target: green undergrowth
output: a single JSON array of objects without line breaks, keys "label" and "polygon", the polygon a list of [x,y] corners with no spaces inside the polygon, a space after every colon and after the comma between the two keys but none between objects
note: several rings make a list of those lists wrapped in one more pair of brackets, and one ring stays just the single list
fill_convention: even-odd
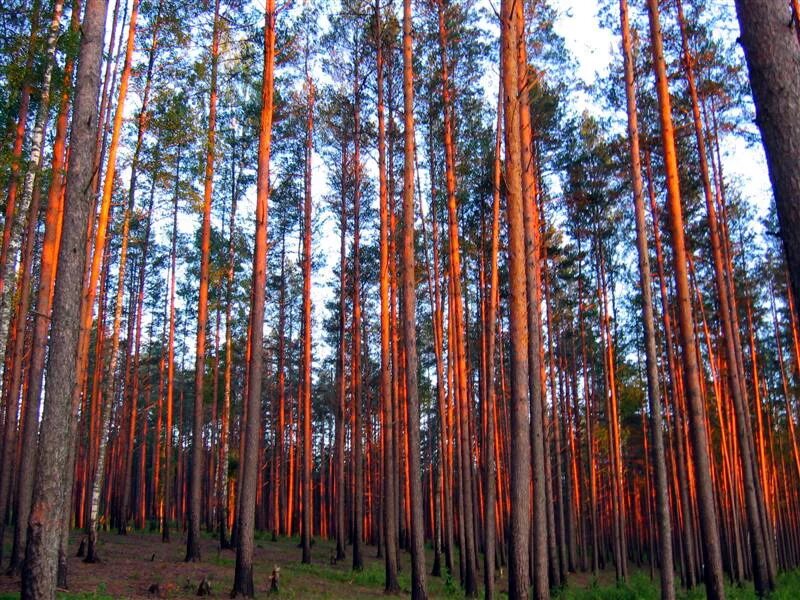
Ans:
[{"label": "green undergrowth", "polygon": [[[643,572],[636,572],[629,577],[627,581],[611,585],[599,585],[595,579],[588,587],[578,588],[567,587],[552,596],[560,600],[660,600],[660,588],[657,581],[651,581],[648,575]],[[769,596],[769,600],[797,600],[800,596],[800,569],[778,575],[775,591]],[[748,582],[743,585],[726,584],[726,595],[729,600],[756,600],[757,596],[753,587],[752,583]],[[703,585],[690,590],[677,589],[676,594],[678,600],[703,600],[707,597]]]}]

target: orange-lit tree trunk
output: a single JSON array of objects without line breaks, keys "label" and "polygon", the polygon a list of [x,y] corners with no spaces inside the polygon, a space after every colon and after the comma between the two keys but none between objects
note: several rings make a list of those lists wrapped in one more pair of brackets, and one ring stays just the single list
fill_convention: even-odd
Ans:
[{"label": "orange-lit tree trunk", "polygon": [[[671,600],[675,598],[673,567],[672,535],[666,465],[663,437],[661,393],[659,381],[651,275],[644,205],[635,76],[627,0],[620,0],[620,12],[629,140],[636,233],[645,344],[645,361],[650,425],[649,429],[652,440],[652,459],[655,470],[656,509],[658,525],[659,553],[661,558],[660,579],[662,600]],[[655,559],[651,554],[651,566]]]},{"label": "orange-lit tree trunk", "polygon": [[30,32],[27,42],[27,49],[14,134],[14,140],[11,151],[11,165],[2,236],[0,243],[0,360],[5,359],[8,328],[12,313],[12,285],[8,285],[15,275],[18,246],[24,225],[24,221],[27,211],[25,206],[17,207],[23,146],[26,135],[31,92],[33,87],[34,73],[33,68],[38,40],[41,11],[41,0],[33,0],[30,12]]},{"label": "orange-lit tree trunk", "polygon": [[69,496],[68,484],[71,480],[70,449],[74,444],[72,423],[75,418],[72,399],[76,380],[77,349],[80,335],[80,309],[88,222],[92,204],[91,183],[94,159],[93,152],[97,126],[97,103],[100,86],[100,73],[105,27],[106,0],[88,0],[82,26],[70,146],[73,150],[69,162],[64,209],[64,221],[54,296],[46,395],[48,400],[43,411],[37,468],[20,597],[27,599],[51,598],[55,596],[58,555],[64,521],[63,514],[68,512]]},{"label": "orange-lit tree trunk", "polygon": [[395,471],[395,451],[393,435],[393,425],[394,419],[391,389],[389,278],[389,204],[386,175],[386,135],[384,93],[383,20],[381,12],[380,0],[375,0],[375,26],[378,144],[379,213],[380,217],[380,268],[379,277],[380,309],[380,394],[382,409],[383,473],[383,517],[385,565],[385,593],[396,593],[400,591],[397,575],[398,568],[397,547],[397,517],[395,513],[395,481],[391,474]]},{"label": "orange-lit tree trunk", "polygon": [[211,77],[204,180],[204,195],[201,231],[201,261],[200,265],[195,366],[195,400],[194,404],[189,504],[189,525],[185,562],[195,562],[200,560],[200,551],[201,487],[203,452],[204,448],[202,438],[206,340],[208,315],[208,289],[210,254],[211,218],[216,138],[217,98],[217,75],[219,58],[220,30],[219,0],[215,0],[214,19],[211,55]]},{"label": "orange-lit tree trunk", "polygon": [[[444,331],[439,251],[438,221],[432,204],[431,217],[432,249],[432,266],[427,264],[428,284],[433,320],[434,351],[436,363],[437,385],[437,403],[438,407],[441,483],[442,525],[442,543],[445,556],[445,565],[449,573],[453,573],[454,566],[453,557],[454,536],[453,531],[453,514],[454,508],[452,488],[452,446],[451,435],[452,427],[450,423],[447,390],[448,383],[444,363]],[[431,204],[436,196],[436,161],[433,142],[429,140],[429,167],[431,174]],[[425,221],[423,217],[423,241],[426,247],[426,261],[428,260],[427,245],[425,238]],[[437,576],[435,561],[432,575]],[[428,130],[433,136],[433,128],[429,126]]]},{"label": "orange-lit tree trunk", "polygon": [[746,389],[743,383],[744,373],[739,371],[732,322],[731,304],[732,281],[726,281],[718,221],[711,184],[694,69],[693,57],[690,50],[681,0],[676,0],[681,37],[683,62],[691,101],[694,131],[699,160],[699,167],[706,205],[716,285],[719,303],[719,310],[727,362],[728,384],[733,405],[743,478],[745,506],[750,536],[754,582],[757,593],[762,595],[775,586],[768,567],[765,532],[762,527],[756,487],[761,485],[754,468],[754,456],[750,444],[750,415],[746,395]]},{"label": "orange-lit tree trunk", "polygon": [[[135,331],[134,352],[133,361],[129,359],[126,380],[131,382],[133,388],[124,390],[130,404],[128,415],[127,447],[120,513],[119,533],[126,535],[132,485],[133,450],[135,442],[139,379],[138,372],[142,314],[144,298],[144,276],[146,268],[151,222],[150,214],[153,205],[155,186],[152,184],[150,194],[141,260],[136,278],[137,284],[137,299],[134,304],[134,327],[129,331]],[[135,203],[138,168],[140,164],[140,155],[149,121],[148,112],[152,81],[158,47],[158,37],[161,25],[161,9],[163,4],[159,1],[158,10],[153,27],[141,106],[137,120],[137,138],[131,165],[128,205],[125,215],[124,228],[129,231],[131,214]],[[123,239],[127,245],[127,235]]]},{"label": "orange-lit tree trunk", "polygon": [[420,453],[420,420],[418,394],[418,364],[416,332],[416,287],[414,241],[415,208],[414,189],[414,166],[415,148],[413,108],[414,104],[411,8],[411,0],[403,0],[403,78],[404,120],[403,207],[402,278],[403,310],[403,332],[405,356],[406,409],[407,437],[409,450],[407,457],[411,514],[410,541],[412,574],[411,597],[415,600],[423,600],[427,598],[425,559]]},{"label": "orange-lit tree trunk", "polygon": [[275,0],[267,0],[264,30],[264,60],[259,127],[257,194],[255,222],[255,238],[252,282],[253,286],[250,322],[250,361],[247,402],[248,414],[244,429],[245,443],[242,465],[241,508],[238,518],[239,528],[234,581],[231,597],[253,597],[255,591],[253,581],[254,528],[259,460],[259,449],[263,348],[263,328],[266,276],[267,224],[267,213],[269,194],[269,168],[272,128],[273,93],[275,46]]},{"label": "orange-lit tree trunk", "polygon": [[164,435],[163,493],[162,523],[162,542],[170,542],[170,523],[172,508],[173,471],[172,466],[175,371],[174,345],[175,339],[175,321],[176,261],[177,221],[180,167],[180,147],[177,156],[175,190],[173,204],[173,219],[172,242],[170,257],[170,269],[167,353],[167,387]]},{"label": "orange-lit tree trunk", "polygon": [[458,408],[457,415],[461,421],[460,438],[457,445],[461,456],[460,476],[462,501],[464,516],[464,547],[462,553],[465,577],[463,581],[465,594],[469,596],[477,596],[476,553],[476,542],[472,516],[473,510],[471,444],[469,438],[468,423],[469,401],[463,297],[461,286],[462,278],[456,193],[455,152],[452,121],[453,117],[452,92],[449,75],[449,61],[447,49],[447,32],[443,3],[437,0],[438,29],[440,52],[440,73],[442,89],[443,119],[443,140],[445,155],[445,179],[448,213],[449,266],[449,275],[452,288],[451,307],[453,318],[455,348],[451,348],[451,358],[454,362],[455,395]]},{"label": "orange-lit tree trunk", "polygon": [[[135,508],[131,511],[133,488],[132,480],[140,384],[140,376],[139,372],[142,322],[144,304],[145,278],[147,263],[147,254],[150,243],[150,232],[152,223],[151,214],[155,192],[155,185],[153,181],[151,188],[149,202],[147,206],[147,214],[138,273],[136,277],[137,292],[133,317],[135,321],[133,328],[134,333],[133,356],[129,365],[131,388],[125,392],[128,396],[130,405],[128,414],[127,451],[123,489],[121,503],[119,532],[124,535],[127,531],[127,525],[130,511],[137,516],[136,526],[141,527],[144,521],[144,515],[139,514]],[[144,418],[141,439],[141,451],[143,457],[146,447],[146,418]],[[143,481],[144,475],[140,471],[139,477]]]},{"label": "orange-lit tree trunk", "polygon": [[[0,487],[0,514],[6,514],[12,502],[11,492],[13,457],[18,465],[22,465],[22,454],[28,454],[26,469],[32,469],[33,447],[27,453],[24,444],[17,450],[12,448],[16,443],[17,407],[20,403],[20,394],[23,389],[23,364],[27,342],[25,332],[31,298],[32,272],[40,203],[40,171],[42,159],[42,150],[49,111],[50,84],[63,4],[62,0],[56,0],[50,25],[45,56],[46,65],[42,83],[42,92],[32,135],[30,153],[23,186],[20,210],[27,208],[27,217],[21,252],[20,280],[17,287],[17,304],[15,309],[13,343],[9,349],[11,374],[5,373],[6,385],[4,403],[6,407],[6,418]],[[39,398],[29,400],[24,393],[21,414],[23,419],[19,437],[35,448],[35,444],[39,413]],[[14,553],[19,561],[20,555],[18,545],[16,553],[12,550],[11,572],[16,571]],[[0,543],[4,539],[5,523],[5,518],[0,525]],[[27,473],[26,487],[29,491],[32,473]],[[24,503],[30,505],[30,493],[26,492]],[[23,472],[19,470],[18,480],[22,480]],[[27,518],[29,505],[24,510]],[[0,561],[4,552],[0,548]],[[15,510],[15,519],[20,519]]]},{"label": "orange-lit tree trunk", "polygon": [[[346,264],[347,208],[345,188],[342,184],[340,192],[340,252],[339,275],[338,355],[337,359],[337,406],[335,418],[336,490],[335,526],[336,532],[336,560],[343,560],[345,556],[347,525],[345,505],[345,440],[346,418],[346,360],[345,356]],[[343,135],[341,151],[341,173],[344,180],[348,144]]]},{"label": "orange-lit tree trunk", "polygon": [[519,124],[521,138],[520,151],[521,155],[523,223],[525,238],[525,260],[528,328],[528,383],[530,390],[530,431],[533,516],[531,559],[534,599],[539,600],[549,596],[549,576],[547,516],[552,508],[547,506],[543,402],[542,401],[540,288],[541,284],[540,261],[540,226],[537,200],[539,183],[536,178],[533,149],[533,135],[528,97],[531,83],[528,78],[528,68],[524,18],[522,5],[518,2],[514,8],[516,14],[518,42],[513,56],[518,63]]},{"label": "orange-lit tree trunk", "polygon": [[[233,357],[232,309],[233,299],[234,273],[236,262],[234,235],[239,189],[239,183],[235,169],[237,157],[234,147],[234,166],[231,170],[232,191],[228,238],[228,260],[226,273],[225,310],[225,359],[223,404],[221,413],[217,492],[217,509],[220,547],[228,550],[231,546],[228,523],[230,515],[228,509],[229,487],[230,414],[232,395]],[[274,526],[273,533],[277,533],[279,527],[280,511],[277,490],[275,490],[273,506],[274,516]]]},{"label": "orange-lit tree trunk", "polygon": [[354,61],[355,70],[353,85],[353,136],[354,142],[353,165],[353,255],[352,308],[351,337],[352,346],[351,355],[351,395],[353,420],[352,441],[354,483],[353,488],[353,558],[352,565],[354,571],[363,570],[362,540],[363,536],[363,498],[364,494],[363,455],[361,357],[362,311],[360,293],[361,289],[360,219],[362,184],[362,171],[360,147],[361,125],[361,103],[360,56],[355,56]]},{"label": "orange-lit tree trunk", "polygon": [[[95,272],[95,265],[99,268],[103,258],[116,169],[116,163],[127,91],[131,71],[132,59],[138,15],[139,0],[134,0],[132,4],[126,47],[124,66],[121,76],[116,113],[104,183],[101,216],[98,220],[92,270],[92,276]],[[97,461],[90,503],[87,555],[85,562],[97,562],[96,543],[100,504],[100,494],[102,489],[107,451],[108,431],[110,422],[113,394],[105,393],[101,413]],[[88,337],[91,326],[92,309],[94,303],[93,300],[82,307],[86,320],[81,323],[85,327],[86,351],[88,353]],[[118,297],[118,310],[121,318],[123,283],[120,279]],[[91,297],[90,293],[84,296],[84,301]],[[93,281],[91,277],[88,284],[92,286]],[[123,264],[124,256],[121,256],[121,266]],[[110,373],[113,380],[114,372]],[[79,359],[84,358],[82,353]],[[99,356],[95,359],[101,361]]]},{"label": "orange-lit tree trunk", "polygon": [[501,0],[501,64],[504,110],[506,205],[508,228],[509,310],[509,333],[511,341],[511,356],[510,441],[511,448],[510,479],[511,511],[509,565],[509,599],[514,600],[528,599],[529,595],[530,508],[531,450],[529,432],[528,337],[525,230],[523,220],[523,196],[520,115],[521,105],[519,97],[518,47],[521,37],[522,25],[511,0]]},{"label": "orange-lit tree trunk", "polygon": [[700,374],[695,351],[695,335],[687,271],[683,220],[677,160],[665,61],[657,0],[647,0],[654,68],[658,98],[662,142],[667,182],[667,203],[670,219],[670,230],[673,246],[673,263],[677,299],[681,346],[683,351],[685,388],[689,414],[689,425],[692,443],[695,482],[696,486],[705,563],[705,583],[708,596],[713,599],[725,597],[719,534],[711,476],[704,402],[700,387]]}]

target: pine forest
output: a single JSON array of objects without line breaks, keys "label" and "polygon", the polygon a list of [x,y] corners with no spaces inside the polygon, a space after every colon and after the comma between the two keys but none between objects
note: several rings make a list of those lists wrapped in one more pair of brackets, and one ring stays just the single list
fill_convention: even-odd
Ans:
[{"label": "pine forest", "polygon": [[800,598],[800,1],[787,0],[2,0],[0,18],[0,598],[52,600],[215,597],[630,600]]}]

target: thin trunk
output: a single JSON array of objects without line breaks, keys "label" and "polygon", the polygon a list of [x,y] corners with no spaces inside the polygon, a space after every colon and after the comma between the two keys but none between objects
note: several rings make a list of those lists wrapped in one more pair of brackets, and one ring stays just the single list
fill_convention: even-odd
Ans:
[{"label": "thin trunk", "polygon": [[211,227],[211,210],[215,161],[217,105],[217,76],[219,57],[220,35],[220,1],[215,0],[214,19],[211,55],[211,80],[205,165],[203,215],[201,229],[201,261],[200,265],[195,366],[195,398],[193,416],[189,506],[189,525],[185,562],[196,562],[200,560],[200,525],[202,500],[201,495],[201,485],[204,445],[202,440],[205,363],[208,311],[208,297]]},{"label": "thin trunk", "polygon": [[380,0],[375,0],[375,29],[377,97],[378,143],[379,213],[380,217],[380,315],[380,395],[383,413],[382,439],[384,448],[383,479],[383,516],[385,564],[385,584],[384,588],[387,593],[398,593],[400,589],[397,574],[398,568],[397,545],[397,518],[395,512],[395,493],[394,479],[391,475],[395,469],[395,450],[392,431],[394,419],[391,390],[390,323],[389,290],[389,208],[386,175],[386,131],[384,111],[384,91],[383,22],[381,12]]},{"label": "thin trunk", "polygon": [[353,570],[358,571],[363,569],[362,541],[363,535],[363,505],[364,485],[363,462],[363,447],[361,361],[362,310],[360,294],[361,290],[360,220],[362,175],[361,168],[360,141],[361,133],[360,120],[361,102],[360,57],[356,50],[353,89],[353,135],[354,143],[353,166],[353,265],[351,343],[351,394],[353,421],[352,440],[354,483],[353,512]]},{"label": "thin trunk", "polygon": [[22,236],[25,220],[28,211],[24,201],[17,208],[17,197],[19,189],[20,170],[23,165],[22,154],[27,127],[30,97],[34,81],[34,61],[38,45],[39,23],[41,15],[41,0],[33,0],[30,12],[30,32],[28,36],[26,57],[23,73],[23,82],[18,105],[16,125],[14,131],[14,140],[11,151],[11,159],[9,183],[5,209],[5,216],[0,247],[0,360],[5,359],[8,330],[13,311],[12,306],[14,289],[13,280],[16,272],[18,247]]},{"label": "thin trunk", "polygon": [[[661,393],[658,377],[658,361],[652,293],[652,285],[644,205],[635,78],[634,61],[631,43],[627,0],[620,0],[620,11],[627,108],[628,127],[636,234],[645,343],[645,356],[647,387],[649,406],[650,434],[652,438],[652,459],[655,471],[656,508],[658,524],[659,553],[661,557],[660,579],[662,600],[671,600],[675,598],[672,544],[672,530],[670,517],[669,496],[663,436]],[[647,505],[649,511],[650,501],[648,494]],[[650,561],[652,566],[654,558],[651,554]]]},{"label": "thin trunk", "polygon": [[313,506],[312,487],[312,427],[311,394],[311,345],[312,341],[311,304],[311,276],[312,214],[311,192],[313,137],[314,85],[308,71],[307,56],[306,59],[306,82],[307,104],[304,179],[303,242],[303,375],[302,390],[303,412],[303,491],[302,562],[311,564],[312,512]]},{"label": "thin trunk", "polygon": [[467,425],[469,409],[468,380],[462,285],[462,274],[459,241],[458,217],[456,193],[455,154],[453,135],[453,117],[452,94],[449,78],[449,60],[447,50],[447,33],[443,3],[437,0],[438,25],[443,111],[443,141],[445,153],[445,178],[448,212],[448,228],[450,279],[452,290],[451,303],[454,321],[455,347],[452,351],[455,359],[455,390],[461,427],[458,449],[461,454],[461,473],[464,513],[464,534],[465,546],[461,557],[465,564],[464,591],[468,597],[476,596],[478,589],[477,577],[475,572],[476,556],[475,530],[472,522],[473,502],[471,468],[471,447]]},{"label": "thin trunk", "polygon": [[404,337],[407,423],[409,490],[410,494],[412,587],[411,596],[413,600],[422,600],[427,598],[423,520],[420,455],[420,413],[418,397],[418,364],[416,330],[416,303],[414,237],[415,211],[414,190],[414,115],[412,45],[411,0],[403,0],[403,82],[404,116],[403,225],[402,260],[403,328]]},{"label": "thin trunk", "polygon": [[170,523],[173,501],[172,495],[173,481],[172,459],[173,439],[173,421],[174,403],[175,369],[174,344],[175,340],[175,321],[176,263],[177,223],[180,165],[180,147],[177,156],[175,190],[173,202],[173,222],[170,272],[168,320],[169,320],[167,347],[167,381],[166,414],[164,440],[163,508],[162,517],[162,542],[170,542]]},{"label": "thin trunk", "polygon": [[490,282],[488,292],[488,307],[485,323],[486,349],[486,403],[483,409],[486,415],[485,462],[485,487],[486,491],[485,508],[484,581],[484,596],[486,600],[493,600],[495,590],[495,569],[496,537],[495,510],[496,496],[495,431],[496,396],[495,375],[495,353],[497,322],[497,308],[499,300],[499,268],[498,264],[500,225],[501,170],[502,103],[503,91],[501,79],[499,84],[496,129],[493,166],[492,227],[490,259]]},{"label": "thin trunk", "polygon": [[687,271],[683,220],[676,151],[667,78],[657,0],[648,0],[648,7],[654,67],[659,104],[659,111],[667,184],[667,202],[670,218],[670,229],[673,245],[673,261],[677,298],[681,345],[683,349],[685,389],[689,412],[689,425],[692,443],[694,471],[705,561],[705,583],[708,596],[713,599],[725,597],[719,534],[711,476],[704,401],[700,387],[700,375],[695,348],[694,320],[692,310]]},{"label": "thin trunk", "polygon": [[257,195],[255,222],[255,238],[252,282],[253,286],[250,325],[250,361],[247,402],[248,412],[245,430],[245,451],[242,464],[241,509],[238,519],[239,527],[234,582],[231,597],[253,597],[255,592],[253,581],[254,528],[259,463],[262,373],[263,353],[263,328],[266,276],[267,224],[269,189],[269,165],[272,134],[272,122],[275,43],[275,0],[267,0],[264,31],[264,65],[262,86],[258,152]]}]

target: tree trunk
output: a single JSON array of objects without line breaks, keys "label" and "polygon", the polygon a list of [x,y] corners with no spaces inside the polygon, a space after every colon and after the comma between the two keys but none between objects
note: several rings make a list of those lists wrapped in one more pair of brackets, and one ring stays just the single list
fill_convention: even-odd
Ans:
[{"label": "tree trunk", "polygon": [[486,339],[486,403],[483,409],[486,414],[485,463],[485,487],[486,491],[485,508],[484,582],[484,599],[490,600],[494,599],[495,585],[495,563],[496,543],[495,510],[496,496],[495,429],[496,396],[495,389],[495,353],[497,321],[497,307],[499,300],[499,269],[498,264],[500,225],[501,170],[502,104],[503,90],[502,77],[499,84],[493,167],[492,228],[490,262],[491,273],[488,293],[488,308],[484,328]]},{"label": "tree trunk", "polygon": [[360,141],[361,131],[360,120],[361,102],[360,57],[356,50],[353,86],[353,137],[354,143],[353,166],[353,267],[351,340],[352,344],[351,357],[351,394],[353,421],[352,444],[354,481],[353,512],[353,570],[358,571],[363,569],[362,541],[363,533],[363,505],[364,501],[362,401],[361,363],[362,351],[361,343],[362,325],[362,309],[360,295],[361,288],[360,221],[362,174],[361,166]]},{"label": "tree trunk", "polygon": [[[648,398],[649,404],[650,434],[652,438],[652,459],[655,471],[656,505],[658,526],[659,551],[661,558],[660,580],[662,600],[673,600],[675,596],[672,551],[672,530],[670,516],[669,495],[663,437],[661,394],[658,377],[658,362],[652,294],[652,286],[646,223],[644,210],[643,185],[641,166],[634,60],[631,42],[627,0],[620,0],[620,12],[629,140],[637,246],[645,344],[645,360]],[[651,554],[650,561],[652,566],[654,558]]]},{"label": "tree trunk", "polygon": [[[800,171],[797,167],[800,162],[800,43],[800,28],[796,29],[798,39],[794,39],[793,31],[786,23],[788,15],[785,0],[735,0],[741,33],[739,40],[745,53],[756,112],[756,121],[760,130],[776,204],[780,229],[795,298],[800,298],[800,193]],[[793,8],[797,11],[797,3],[793,1]]]},{"label": "tree trunk", "polygon": [[385,564],[385,592],[394,594],[400,591],[397,575],[398,568],[397,547],[397,517],[395,513],[395,497],[396,493],[392,474],[396,468],[393,428],[394,417],[392,404],[391,385],[389,280],[389,211],[386,176],[386,131],[384,111],[383,19],[381,12],[380,0],[375,0],[375,17],[376,70],[377,88],[378,156],[379,204],[380,226],[380,268],[379,279],[381,312],[380,317],[380,395],[383,413],[382,437],[384,449],[383,478],[383,516]]},{"label": "tree trunk", "polygon": [[427,599],[427,591],[425,579],[425,560],[420,453],[420,420],[418,396],[418,362],[416,336],[416,295],[414,237],[415,211],[414,188],[414,159],[415,153],[413,80],[411,14],[411,0],[403,0],[403,82],[404,118],[403,222],[402,267],[403,322],[405,358],[407,425],[407,435],[409,450],[407,457],[411,512],[411,546],[412,584],[411,597],[415,600]]},{"label": "tree trunk", "polygon": [[69,162],[64,209],[64,224],[54,293],[52,331],[45,393],[48,399],[44,409],[32,508],[30,519],[21,597],[27,599],[49,599],[55,596],[57,561],[64,515],[68,508],[69,491],[64,484],[71,479],[67,473],[70,450],[74,443],[70,435],[74,418],[72,400],[76,377],[76,349],[78,345],[81,298],[88,221],[93,199],[91,193],[94,141],[97,128],[97,103],[100,86],[100,73],[105,27],[107,0],[88,0],[82,28],[70,145],[73,150]]},{"label": "tree trunk", "polygon": [[211,80],[204,180],[204,192],[203,215],[201,229],[201,255],[197,325],[195,368],[195,400],[194,404],[189,503],[189,526],[185,562],[195,562],[200,560],[200,536],[202,467],[204,447],[202,436],[203,428],[203,420],[206,332],[208,317],[208,287],[210,258],[211,218],[216,138],[217,98],[217,74],[219,58],[220,31],[219,0],[215,0],[214,18],[211,55]]},{"label": "tree trunk", "polygon": [[648,7],[654,67],[658,97],[662,141],[667,182],[667,202],[670,218],[670,229],[673,245],[673,259],[681,344],[683,352],[685,388],[689,414],[689,424],[692,442],[695,481],[696,485],[705,562],[705,583],[708,596],[713,599],[725,597],[722,570],[722,561],[713,487],[712,486],[704,401],[700,387],[700,375],[695,348],[694,320],[692,310],[687,271],[683,219],[671,109],[657,0],[648,0]]},{"label": "tree trunk", "polygon": [[506,206],[508,227],[509,311],[509,331],[511,342],[511,396],[510,400],[511,430],[511,453],[510,476],[511,511],[509,566],[509,599],[520,600],[529,598],[530,507],[531,451],[529,432],[528,339],[525,232],[523,221],[523,214],[520,112],[518,60],[518,46],[521,36],[521,25],[511,0],[501,0],[501,58],[503,89],[506,168]]},{"label": "tree trunk", "polygon": [[275,0],[267,0],[264,31],[264,62],[259,129],[256,217],[252,283],[253,287],[250,325],[250,360],[247,402],[248,413],[245,429],[245,451],[242,464],[241,511],[238,516],[239,528],[234,581],[231,597],[253,597],[255,592],[253,580],[254,525],[258,477],[260,436],[263,347],[263,328],[266,275],[267,225],[269,190],[269,166],[272,129],[273,91],[275,47]]},{"label": "tree trunk", "polygon": [[12,146],[9,183],[5,209],[5,216],[0,247],[0,360],[5,359],[8,329],[12,315],[12,304],[14,288],[13,281],[16,271],[17,254],[27,209],[24,204],[17,209],[17,202],[23,146],[26,134],[31,91],[33,87],[34,75],[33,69],[38,37],[41,12],[41,0],[33,0],[30,12],[30,32],[28,36],[26,58],[23,74],[23,83],[20,95],[16,124],[14,131],[14,142]]},{"label": "tree trunk", "polygon": [[[14,451],[17,421],[16,414],[22,388],[22,371],[27,339],[25,333],[31,296],[32,270],[40,203],[40,171],[42,159],[42,150],[49,111],[50,82],[63,5],[61,0],[56,1],[50,26],[45,57],[46,65],[41,86],[42,92],[34,126],[27,168],[24,178],[20,210],[27,208],[27,217],[21,252],[22,263],[20,268],[21,278],[17,287],[17,305],[15,311],[13,345],[6,349],[11,359],[11,374],[6,374],[5,404],[7,408],[2,465],[2,476],[0,480],[0,515],[6,515],[12,502],[11,494],[13,459],[16,453],[17,464],[21,466],[25,445],[20,446],[19,451]],[[23,417],[19,437],[24,437],[33,448],[28,452],[26,469],[30,469],[38,429],[39,399],[33,399],[31,404],[26,397],[21,413]],[[0,520],[0,544],[5,539],[5,518]],[[21,558],[18,548],[16,553],[12,551],[11,571],[15,570],[13,554]],[[29,505],[30,495],[29,491],[24,502]],[[24,509],[27,518],[29,506]],[[26,429],[32,432],[28,435],[24,434]],[[1,561],[4,548],[0,548]],[[28,473],[28,483],[32,479]],[[21,469],[18,478],[22,479]],[[30,482],[26,489],[30,490]]]},{"label": "tree trunk", "polygon": [[[346,535],[345,484],[346,486],[345,467],[346,389],[345,329],[346,293],[345,287],[346,281],[346,250],[347,214],[345,189],[342,185],[340,201],[340,230],[339,315],[338,332],[339,336],[337,370],[337,398],[335,442],[336,462],[336,487],[337,491],[336,500],[336,556],[337,560],[345,559]],[[341,171],[343,176],[345,171],[347,144],[343,138],[342,142]]]},{"label": "tree trunk", "polygon": [[451,300],[454,321],[455,347],[450,359],[455,361],[455,391],[458,404],[458,414],[461,421],[461,436],[457,446],[461,454],[461,474],[465,525],[464,532],[465,544],[463,556],[465,570],[464,585],[465,594],[469,597],[477,595],[477,579],[474,567],[476,563],[476,548],[475,531],[471,517],[473,513],[473,502],[471,468],[471,447],[467,424],[469,408],[468,383],[463,297],[461,286],[462,276],[459,242],[458,218],[456,201],[455,152],[452,128],[452,92],[450,88],[447,46],[447,31],[445,21],[444,7],[439,0],[437,6],[443,112],[443,141],[445,153],[445,177],[449,224],[449,248],[450,280],[453,292]]},{"label": "tree trunk", "polygon": [[314,84],[308,72],[307,56],[306,58],[306,82],[307,104],[304,179],[303,250],[303,373],[302,389],[303,409],[303,519],[301,536],[302,552],[302,563],[311,564],[312,513],[313,509],[312,482],[313,475],[312,446],[311,367],[312,354],[311,289],[312,208],[311,195],[312,173],[314,91]]},{"label": "tree trunk", "polygon": [[552,507],[548,507],[546,496],[546,465],[541,375],[540,255],[540,225],[537,200],[539,183],[534,169],[533,136],[529,100],[529,81],[525,29],[522,4],[517,3],[514,8],[516,13],[518,41],[514,58],[518,61],[519,121],[521,140],[520,150],[521,156],[523,221],[525,241],[525,256],[528,332],[528,383],[530,390],[530,435],[533,496],[533,519],[531,556],[533,572],[531,573],[535,600],[540,600],[549,596],[549,580],[547,516]]}]

